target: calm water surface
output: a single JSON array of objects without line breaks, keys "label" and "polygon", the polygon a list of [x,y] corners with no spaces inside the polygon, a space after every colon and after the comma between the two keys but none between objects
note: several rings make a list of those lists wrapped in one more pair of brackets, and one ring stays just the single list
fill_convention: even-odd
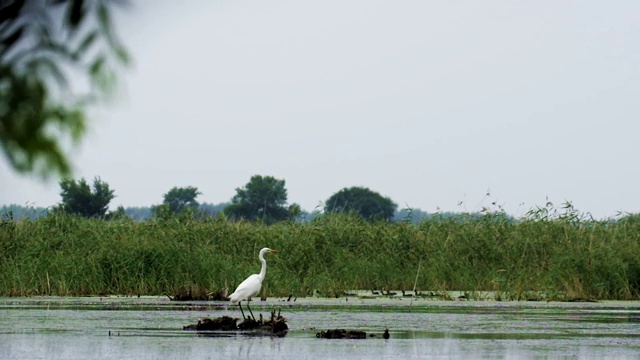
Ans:
[{"label": "calm water surface", "polygon": [[[298,299],[294,302],[276,299],[252,304],[254,313],[261,312],[267,317],[270,309],[280,309],[288,321],[290,332],[283,338],[255,337],[238,334],[227,336],[210,336],[182,330],[183,326],[194,323],[201,318],[227,315],[241,317],[238,309],[219,302],[199,302],[177,303],[164,298],[0,298],[0,359],[309,359],[375,359],[482,358],[563,357],[582,358],[640,358],[640,302],[575,303],[442,301],[397,299]],[[359,330],[378,336],[362,340],[324,340],[315,338],[316,332],[337,328]],[[386,340],[379,337],[387,327],[392,337]]]}]

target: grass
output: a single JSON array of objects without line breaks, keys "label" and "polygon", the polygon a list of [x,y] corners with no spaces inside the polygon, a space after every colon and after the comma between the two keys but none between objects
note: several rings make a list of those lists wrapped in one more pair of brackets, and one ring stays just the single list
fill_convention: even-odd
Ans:
[{"label": "grass", "polygon": [[[443,292],[452,290],[465,291],[472,297],[475,292],[491,291],[497,300],[521,300],[534,298],[546,300],[601,299],[631,300],[640,298],[640,216],[632,215],[617,221],[598,221],[577,216],[551,216],[543,209],[516,221],[501,213],[490,213],[480,216],[428,219],[416,225],[408,223],[371,223],[354,216],[342,215],[322,216],[309,223],[280,223],[270,226],[246,222],[228,222],[223,218],[200,220],[173,218],[160,221],[136,222],[127,219],[108,221],[59,215],[51,215],[33,220],[0,222],[0,296],[60,295],[73,296],[108,294],[131,295],[152,295],[175,294],[186,288],[205,288],[213,291],[226,287],[231,290],[248,275],[259,271],[258,250],[266,246],[281,250],[279,254],[267,255],[268,273],[263,287],[267,296],[310,296],[317,293],[326,296],[339,296],[352,289],[413,290]],[[415,284],[419,263],[420,273]]]}]

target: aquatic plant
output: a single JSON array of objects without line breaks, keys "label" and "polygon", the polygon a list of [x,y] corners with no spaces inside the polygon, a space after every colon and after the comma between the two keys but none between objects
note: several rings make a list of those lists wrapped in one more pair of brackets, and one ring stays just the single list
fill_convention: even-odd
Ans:
[{"label": "aquatic plant", "polygon": [[442,293],[453,290],[463,291],[469,299],[489,290],[498,300],[640,299],[640,217],[632,215],[614,221],[594,220],[573,211],[554,212],[545,207],[517,220],[498,212],[444,218],[433,216],[415,225],[409,222],[370,222],[353,215],[331,214],[320,216],[307,223],[285,222],[269,225],[244,221],[230,222],[223,218],[197,219],[182,217],[136,222],[129,219],[106,220],[81,218],[62,214],[54,214],[34,220],[1,220],[0,225],[0,296],[53,295],[71,296],[109,294],[136,295],[172,295],[191,287],[216,291],[223,288],[234,288],[248,274],[258,272],[254,255],[265,245],[282,251],[270,259],[269,274],[261,292],[266,296],[342,296],[347,291],[356,289],[386,291],[415,289],[421,292]]}]

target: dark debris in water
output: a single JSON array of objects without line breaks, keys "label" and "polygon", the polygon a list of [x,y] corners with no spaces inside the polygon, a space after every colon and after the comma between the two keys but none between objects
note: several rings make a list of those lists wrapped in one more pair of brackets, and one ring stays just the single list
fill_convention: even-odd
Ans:
[{"label": "dark debris in water", "polygon": [[228,316],[224,316],[213,319],[208,318],[204,318],[200,320],[195,324],[188,325],[183,327],[184,330],[209,331],[233,331],[238,330],[237,318],[232,318]]},{"label": "dark debris in water", "polygon": [[167,295],[168,298],[173,301],[223,301],[228,300],[228,291],[226,288],[220,289],[217,291],[211,292],[206,289],[195,286],[191,286],[187,288],[183,288],[178,291],[173,296]]},{"label": "dark debris in water", "polygon": [[204,318],[200,320],[195,324],[188,325],[183,327],[184,330],[201,331],[220,331],[225,332],[234,331],[232,332],[243,331],[242,335],[261,336],[275,336],[282,337],[286,335],[288,328],[285,317],[281,316],[280,312],[276,313],[273,309],[270,319],[265,321],[261,313],[258,320],[249,317],[237,325],[238,318],[233,318],[225,316],[212,319],[208,318]]},{"label": "dark debris in water", "polygon": [[321,331],[316,334],[316,338],[331,339],[366,339],[367,336],[365,331],[352,330],[338,329],[333,330]]},{"label": "dark debris in water", "polygon": [[[354,330],[336,329],[332,329],[334,330],[321,331],[315,334],[317,338],[328,339],[367,339],[367,334],[363,331]],[[381,335],[377,334],[369,334],[368,337],[381,337],[385,339],[389,339],[390,335],[388,329],[386,329]]]}]

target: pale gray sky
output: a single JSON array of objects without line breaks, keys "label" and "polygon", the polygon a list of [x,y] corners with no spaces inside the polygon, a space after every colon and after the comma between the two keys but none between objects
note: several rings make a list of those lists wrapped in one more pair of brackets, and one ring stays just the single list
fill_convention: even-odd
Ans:
[{"label": "pale gray sky", "polygon": [[[73,154],[77,178],[99,176],[116,191],[112,206],[146,206],[159,203],[172,186],[196,186],[203,192],[198,201],[216,203],[227,201],[256,173],[286,180],[290,203],[296,202],[309,211],[343,187],[366,186],[399,203],[427,211],[474,211],[495,201],[516,217],[548,199],[558,205],[568,199],[580,210],[601,218],[615,215],[617,211],[640,212],[640,169],[636,163],[640,152],[640,1],[625,1],[313,1],[166,1],[142,2],[121,17],[119,30],[136,63],[125,75],[119,101],[100,112],[82,146]],[[32,204],[45,207],[60,201],[57,180],[48,183],[14,174],[3,160],[0,166],[1,204]]]}]

